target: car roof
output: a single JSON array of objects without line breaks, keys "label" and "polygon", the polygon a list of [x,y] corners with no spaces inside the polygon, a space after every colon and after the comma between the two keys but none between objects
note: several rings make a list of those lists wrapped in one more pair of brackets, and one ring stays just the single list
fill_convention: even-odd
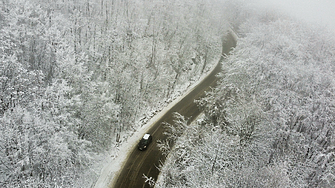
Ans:
[{"label": "car roof", "polygon": [[148,139],[150,137],[150,133],[149,135],[148,133],[143,136],[144,139]]}]

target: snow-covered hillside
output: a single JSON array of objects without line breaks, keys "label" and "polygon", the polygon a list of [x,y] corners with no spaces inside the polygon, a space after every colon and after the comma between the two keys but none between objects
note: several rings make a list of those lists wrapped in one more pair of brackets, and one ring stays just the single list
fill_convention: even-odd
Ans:
[{"label": "snow-covered hillside", "polygon": [[238,10],[245,12],[234,18],[239,21],[233,24],[242,37],[232,54],[224,64],[218,87],[199,103],[203,108],[205,113],[202,123],[190,128],[183,136],[179,138],[170,158],[162,170],[162,178],[155,187],[335,187],[335,131],[334,127],[335,111],[335,39],[333,33],[326,29],[317,27],[280,13],[256,10],[248,7],[238,6]]}]

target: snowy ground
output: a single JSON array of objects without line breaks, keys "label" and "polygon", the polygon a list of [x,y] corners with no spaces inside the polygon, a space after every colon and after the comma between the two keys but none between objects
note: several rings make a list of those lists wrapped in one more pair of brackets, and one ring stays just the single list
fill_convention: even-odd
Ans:
[{"label": "snowy ground", "polygon": [[[210,71],[209,71],[190,87],[187,90],[184,94],[178,97],[162,110],[151,119],[145,125],[141,127],[130,137],[129,137],[127,141],[122,144],[118,153],[118,156],[112,156],[105,159],[104,164],[107,164],[103,168],[101,172],[100,176],[95,184],[95,188],[100,188],[107,187],[115,182],[121,170],[128,159],[131,152],[136,146],[138,142],[141,138],[151,127],[155,122],[159,119],[171,108],[177,103],[191,92],[202,80],[210,74],[216,65],[216,63]],[[217,58],[217,64],[219,61]]]}]

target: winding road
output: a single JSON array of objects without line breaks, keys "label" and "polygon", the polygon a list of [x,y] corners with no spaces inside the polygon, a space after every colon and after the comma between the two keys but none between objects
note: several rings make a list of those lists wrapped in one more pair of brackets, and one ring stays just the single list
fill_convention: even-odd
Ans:
[{"label": "winding road", "polygon": [[156,121],[147,132],[153,135],[153,141],[146,151],[139,151],[136,146],[130,153],[120,172],[114,175],[115,176],[110,183],[108,187],[111,188],[145,188],[150,187],[145,181],[143,174],[156,180],[159,174],[157,167],[165,162],[165,156],[161,152],[156,145],[156,141],[166,139],[166,137],[163,133],[165,129],[161,125],[162,122],[166,122],[172,124],[173,120],[172,116],[173,112],[177,112],[188,118],[190,123],[202,112],[193,101],[204,96],[205,92],[216,86],[217,79],[216,74],[221,71],[221,63],[229,53],[232,48],[236,46],[237,38],[235,34],[231,31],[229,31],[222,45],[222,57],[219,61],[214,69],[188,93],[185,97],[180,100]]}]

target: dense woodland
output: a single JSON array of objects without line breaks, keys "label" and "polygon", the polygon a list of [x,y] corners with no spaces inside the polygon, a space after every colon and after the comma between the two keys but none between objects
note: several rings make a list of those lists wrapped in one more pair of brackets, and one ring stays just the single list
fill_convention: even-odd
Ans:
[{"label": "dense woodland", "polygon": [[226,27],[222,8],[214,1],[199,0],[195,1],[163,0],[1,0],[0,5],[0,187],[91,187],[101,170],[93,170],[92,165],[96,164],[98,158],[113,150],[117,150],[118,145],[143,124],[141,120],[170,100],[182,85],[189,85],[190,81],[196,80],[210,67],[220,54],[222,36]]},{"label": "dense woodland", "polygon": [[220,74],[219,86],[197,103],[204,109],[204,115],[198,123],[188,126],[184,118],[177,115],[175,124],[178,128],[169,128],[167,132],[170,139],[177,139],[175,148],[169,148],[167,144],[162,144],[161,149],[167,152],[171,151],[166,164],[162,169],[162,177],[155,187],[296,187],[335,187],[335,135],[334,131],[335,109],[335,36],[329,30],[308,24],[271,11],[255,11],[246,5],[236,7],[245,14],[235,15],[235,20],[241,20],[234,25],[240,36],[237,46],[223,64],[223,70]]}]

